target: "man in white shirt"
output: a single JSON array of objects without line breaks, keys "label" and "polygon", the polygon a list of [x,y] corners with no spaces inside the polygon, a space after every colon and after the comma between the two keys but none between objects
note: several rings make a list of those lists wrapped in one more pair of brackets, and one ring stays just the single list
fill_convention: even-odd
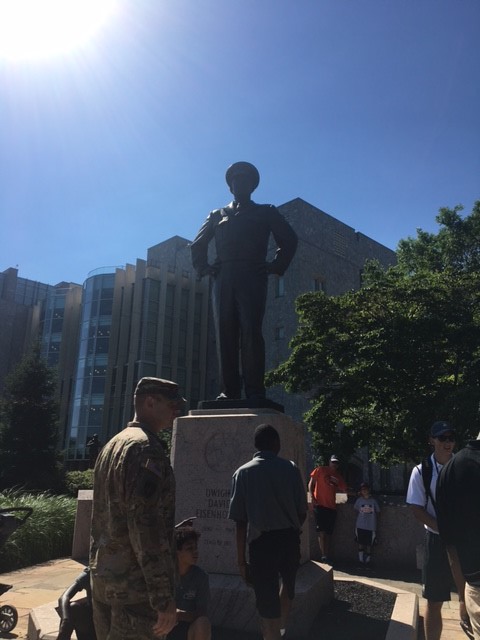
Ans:
[{"label": "man in white shirt", "polygon": [[[406,501],[411,507],[415,517],[425,526],[425,541],[422,577],[423,583],[423,597],[427,599],[427,604],[424,621],[425,635],[425,640],[440,640],[443,625],[442,620],[441,609],[444,601],[450,601],[451,597],[452,576],[446,548],[439,536],[435,506],[435,496],[437,480],[442,468],[452,457],[455,444],[455,435],[454,430],[448,422],[438,421],[433,424],[430,431],[430,444],[434,451],[425,462],[414,467],[410,479]],[[463,602],[463,585],[458,585],[460,598]],[[426,490],[423,475],[431,478]],[[460,611],[461,615],[465,615],[464,605],[462,602]]]}]

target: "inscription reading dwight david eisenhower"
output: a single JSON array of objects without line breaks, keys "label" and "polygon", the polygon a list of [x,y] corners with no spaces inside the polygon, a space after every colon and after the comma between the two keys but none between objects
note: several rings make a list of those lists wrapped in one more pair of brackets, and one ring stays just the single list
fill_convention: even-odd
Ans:
[{"label": "inscription reading dwight david eisenhower", "polygon": [[205,499],[204,508],[197,509],[195,515],[199,518],[203,518],[207,519],[211,518],[216,519],[226,519],[228,515],[228,511],[230,502],[230,496],[231,492],[230,489],[210,488],[205,488]]}]

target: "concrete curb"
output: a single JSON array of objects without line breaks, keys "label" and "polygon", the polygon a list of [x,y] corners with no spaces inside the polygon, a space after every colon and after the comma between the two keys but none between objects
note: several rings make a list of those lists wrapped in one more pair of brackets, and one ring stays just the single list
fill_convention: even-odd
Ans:
[{"label": "concrete curb", "polygon": [[[28,625],[28,640],[56,640],[58,634],[60,619],[54,608],[58,605],[58,601],[54,601],[34,608],[30,611]],[[76,640],[76,636],[74,632],[71,638]]]},{"label": "concrete curb", "polygon": [[336,581],[358,582],[375,588],[391,592],[396,594],[396,599],[390,622],[388,628],[385,640],[416,640],[417,636],[418,628],[419,608],[417,595],[408,591],[397,589],[370,579],[357,577],[353,579],[342,577],[335,577]]},{"label": "concrete curb", "polygon": [[397,598],[392,616],[387,633],[386,640],[416,640],[418,627],[418,597],[414,594],[406,592],[404,593],[397,593]]}]

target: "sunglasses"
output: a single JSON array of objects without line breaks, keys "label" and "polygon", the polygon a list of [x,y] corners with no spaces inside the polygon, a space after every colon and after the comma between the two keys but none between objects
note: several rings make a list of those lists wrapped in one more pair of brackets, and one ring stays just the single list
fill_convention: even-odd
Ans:
[{"label": "sunglasses", "polygon": [[435,438],[440,442],[455,442],[455,436],[453,435],[440,435]]}]

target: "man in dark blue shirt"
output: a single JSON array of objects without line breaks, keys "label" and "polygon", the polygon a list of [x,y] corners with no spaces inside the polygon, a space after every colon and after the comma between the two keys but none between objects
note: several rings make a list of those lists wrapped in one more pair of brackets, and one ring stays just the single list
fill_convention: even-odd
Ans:
[{"label": "man in dark blue shirt", "polygon": [[[250,462],[237,469],[232,480],[232,493],[229,518],[236,522],[236,535],[239,572],[247,583],[251,583],[255,590],[257,608],[259,612],[264,640],[280,640],[280,628],[285,628],[286,621],[295,592],[295,579],[300,559],[300,539],[301,527],[306,517],[307,509],[306,491],[298,467],[291,461],[278,457],[280,449],[280,436],[273,426],[264,424],[258,426],[255,432],[255,447],[258,451]],[[246,550],[247,538],[249,545],[249,566],[246,561]],[[282,579],[282,587],[279,592],[279,575]]]}]

